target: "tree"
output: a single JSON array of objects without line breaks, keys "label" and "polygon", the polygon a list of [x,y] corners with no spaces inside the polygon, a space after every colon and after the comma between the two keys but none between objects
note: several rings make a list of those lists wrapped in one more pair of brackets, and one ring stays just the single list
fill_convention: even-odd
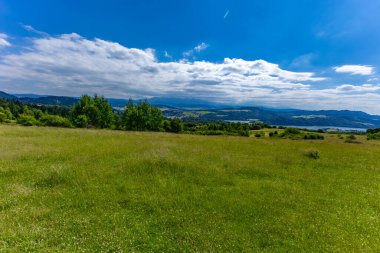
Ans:
[{"label": "tree", "polygon": [[170,131],[175,133],[179,133],[179,132],[183,131],[183,124],[181,120],[179,118],[175,117],[171,120],[170,125]]},{"label": "tree", "polygon": [[170,121],[168,120],[164,120],[163,125],[163,127],[164,131],[168,132],[172,132],[171,131]]},{"label": "tree", "polygon": [[125,108],[124,112],[122,115],[122,119],[123,129],[127,130],[142,131],[159,131],[162,126],[163,117],[161,111],[157,108],[152,106],[146,101],[141,101],[135,106],[133,101],[131,98]]},{"label": "tree", "polygon": [[93,98],[87,95],[83,95],[76,105],[73,106],[72,113],[73,122],[76,126],[80,127],[84,127],[109,128],[114,125],[114,114],[112,110],[112,107],[107,100],[103,97],[98,97],[96,94]]},{"label": "tree", "polygon": [[99,97],[95,95],[94,100],[94,104],[95,106],[99,111],[98,127],[103,128],[111,128],[114,124],[114,114],[112,108],[112,107],[107,100],[103,97]]}]

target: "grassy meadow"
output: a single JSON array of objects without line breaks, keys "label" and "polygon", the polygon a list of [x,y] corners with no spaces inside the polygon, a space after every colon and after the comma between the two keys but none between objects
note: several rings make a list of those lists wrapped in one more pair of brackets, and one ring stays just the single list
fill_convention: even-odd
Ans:
[{"label": "grassy meadow", "polygon": [[[325,140],[292,140],[249,137],[200,136],[162,133],[10,126],[0,124],[0,252],[234,252],[380,252],[380,141],[366,141],[364,136],[358,137],[362,144],[345,143],[334,135],[325,134]],[[318,151],[320,158],[314,159],[306,155],[311,151]]]}]

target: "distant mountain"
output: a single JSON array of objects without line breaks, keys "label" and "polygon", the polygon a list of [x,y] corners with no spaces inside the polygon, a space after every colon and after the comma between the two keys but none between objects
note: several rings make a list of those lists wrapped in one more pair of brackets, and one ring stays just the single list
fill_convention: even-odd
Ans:
[{"label": "distant mountain", "polygon": [[28,97],[24,97],[18,98],[18,100],[23,102],[33,104],[52,105],[71,106],[78,102],[79,98],[60,96],[43,96],[41,97],[31,97],[33,98]]},{"label": "distant mountain", "polygon": [[9,100],[10,99],[16,99],[16,97],[14,96],[1,91],[0,92],[0,98]]},{"label": "distant mountain", "polygon": [[167,117],[179,117],[188,120],[217,121],[229,121],[252,122],[258,121],[273,125],[294,126],[313,126],[336,127],[369,128],[380,127],[380,116],[372,115],[363,112],[330,110],[310,111],[291,109],[293,110],[274,110],[266,108],[252,107],[236,107],[234,108],[210,109],[197,110],[181,109],[172,109],[168,108],[163,111],[163,114]]},{"label": "distant mountain", "polygon": [[124,108],[127,103],[128,103],[129,99],[119,99],[111,98],[107,98],[108,101],[113,107]]},{"label": "distant mountain", "polygon": [[33,94],[10,94],[0,91],[0,98],[9,100],[12,99],[20,101],[26,103],[32,104],[51,105],[71,106],[76,103],[77,103],[79,99],[74,97],[58,96],[49,96]]},{"label": "distant mountain", "polygon": [[49,96],[47,95],[31,94],[11,94],[14,96],[18,98],[36,98]]},{"label": "distant mountain", "polygon": [[168,106],[182,108],[190,108],[194,109],[195,108],[199,109],[214,108],[222,108],[227,106],[226,104],[222,104],[218,103],[210,102],[203,100],[198,99],[178,98],[156,97],[149,99],[149,103],[155,105]]}]

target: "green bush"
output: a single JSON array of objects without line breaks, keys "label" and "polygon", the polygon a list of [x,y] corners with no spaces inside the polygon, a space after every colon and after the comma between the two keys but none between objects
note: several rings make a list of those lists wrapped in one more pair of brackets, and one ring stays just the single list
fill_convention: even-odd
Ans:
[{"label": "green bush", "polygon": [[[295,128],[286,128],[284,132],[279,135],[280,137],[285,138],[289,138],[295,140],[301,139],[308,140],[323,140],[324,138],[324,136],[317,133],[304,133],[300,130]],[[273,133],[272,137],[274,135]]]},{"label": "green bush", "polygon": [[286,128],[283,134],[286,135],[294,135],[299,134],[302,132],[298,129],[294,128]]},{"label": "green bush", "polygon": [[380,140],[380,132],[376,132],[378,133],[368,134],[367,136],[367,140]]},{"label": "green bush", "polygon": [[2,107],[0,107],[0,123],[6,122],[7,123],[11,121],[12,119],[12,114],[9,109],[5,109]]},{"label": "green bush", "polygon": [[60,116],[54,115],[43,115],[40,120],[41,124],[45,126],[64,127],[69,127],[67,128],[73,127],[72,123],[67,119]]},{"label": "green bush", "polygon": [[319,159],[320,157],[320,153],[318,149],[312,148],[307,149],[304,153],[304,155],[312,159]]},{"label": "green bush", "polygon": [[34,118],[34,116],[22,114],[20,114],[17,120],[17,123],[22,125],[25,126],[29,126],[40,125],[40,122]]},{"label": "green bush", "polygon": [[5,113],[1,112],[0,113],[0,123],[2,123],[6,121],[7,119],[7,117]]},{"label": "green bush", "polygon": [[303,139],[320,140],[323,140],[324,138],[324,136],[318,134],[314,134],[310,133],[311,134],[305,134],[303,137]]},{"label": "green bush", "polygon": [[265,136],[265,133],[263,132],[256,132],[254,136],[257,138],[260,138]]},{"label": "green bush", "polygon": [[250,135],[249,131],[247,130],[240,130],[238,133],[239,135],[245,137],[249,137]]},{"label": "green bush", "polygon": [[164,120],[163,123],[163,130],[166,132],[171,132],[170,123],[170,121],[168,120]]},{"label": "green bush", "polygon": [[270,132],[269,135],[269,137],[274,137],[278,136],[278,132],[276,131],[272,132]]},{"label": "green bush", "polygon": [[183,125],[182,121],[178,118],[174,117],[170,122],[170,132],[178,133],[182,131],[183,131]]},{"label": "green bush", "polygon": [[81,128],[87,128],[89,125],[89,121],[86,115],[80,115],[75,118],[75,125]]},{"label": "green bush", "polygon": [[356,141],[356,136],[352,134],[347,136],[346,137],[345,142],[347,143],[362,144],[360,143],[362,142]]}]

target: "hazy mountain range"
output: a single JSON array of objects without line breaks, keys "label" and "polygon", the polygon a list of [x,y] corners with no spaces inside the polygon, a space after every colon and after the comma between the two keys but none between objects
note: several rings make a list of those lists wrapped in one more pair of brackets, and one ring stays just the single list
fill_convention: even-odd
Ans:
[{"label": "hazy mountain range", "polygon": [[[170,98],[153,98],[148,101],[161,108],[165,117],[178,117],[186,119],[210,121],[218,120],[231,121],[244,121],[248,122],[259,121],[274,125],[299,126],[313,126],[336,127],[365,128],[369,128],[380,127],[380,116],[368,114],[360,111],[338,110],[320,110],[316,111],[292,109],[273,108],[244,106],[235,106],[209,102],[198,99]],[[70,106],[76,103],[79,98],[75,97],[53,96],[30,94],[9,94],[0,91],[0,98],[9,99],[14,99],[25,103],[51,105]],[[108,100],[114,108],[121,109],[127,103],[128,99],[117,99],[109,98]]]}]

